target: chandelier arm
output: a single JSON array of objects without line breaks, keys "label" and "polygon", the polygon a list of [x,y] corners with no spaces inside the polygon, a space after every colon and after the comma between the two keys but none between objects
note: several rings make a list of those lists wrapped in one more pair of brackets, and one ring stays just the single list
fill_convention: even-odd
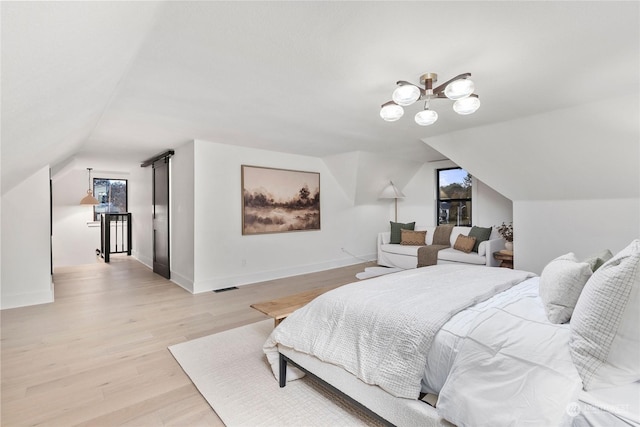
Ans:
[{"label": "chandelier arm", "polygon": [[434,95],[438,95],[443,94],[444,90],[448,84],[456,80],[464,78],[465,79],[471,76],[471,73],[464,73],[450,79],[437,87],[433,90]]}]

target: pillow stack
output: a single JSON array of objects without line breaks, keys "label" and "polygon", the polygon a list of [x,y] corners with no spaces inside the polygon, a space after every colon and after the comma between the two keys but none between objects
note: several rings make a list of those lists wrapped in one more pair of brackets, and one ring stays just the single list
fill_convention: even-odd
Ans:
[{"label": "pillow stack", "polygon": [[640,240],[636,239],[628,246],[596,270],[586,284],[575,307],[571,321],[570,352],[575,365],[582,379],[585,390],[612,387],[632,383],[640,380],[640,329],[638,323],[640,316]]},{"label": "pillow stack", "polygon": [[414,230],[415,226],[415,222],[407,223],[401,223],[390,221],[390,244],[401,244],[401,229],[410,230]]}]

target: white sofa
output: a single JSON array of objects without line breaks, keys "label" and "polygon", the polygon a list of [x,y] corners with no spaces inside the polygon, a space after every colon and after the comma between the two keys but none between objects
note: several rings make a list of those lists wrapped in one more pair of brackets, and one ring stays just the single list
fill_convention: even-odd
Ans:
[{"label": "white sofa", "polygon": [[[452,249],[459,234],[468,235],[472,227],[466,227],[458,226],[453,228],[450,238],[451,247],[438,251],[438,264],[454,263],[460,263],[498,267],[501,261],[496,261],[493,256],[494,252],[504,249],[505,245],[505,241],[493,227],[489,240],[481,243],[478,248],[478,252],[465,253],[458,250]],[[378,234],[377,248],[378,252],[378,265],[389,267],[395,267],[405,269],[417,268],[417,254],[419,246],[410,246],[398,244],[390,244],[390,232],[382,232]],[[416,231],[427,231],[425,244],[428,245],[432,244],[435,226],[415,226]]]}]

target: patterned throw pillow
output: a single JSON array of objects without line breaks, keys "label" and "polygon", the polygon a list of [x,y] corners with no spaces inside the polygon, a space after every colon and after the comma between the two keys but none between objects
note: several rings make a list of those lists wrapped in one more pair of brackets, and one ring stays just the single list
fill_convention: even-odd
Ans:
[{"label": "patterned throw pillow", "polygon": [[401,229],[401,240],[400,245],[422,246],[426,246],[426,237],[427,231],[416,231]]},{"label": "patterned throw pillow", "polygon": [[640,240],[636,239],[632,243],[595,271],[584,287],[574,310],[570,324],[571,331],[570,348],[572,359],[583,381],[584,389],[589,390],[627,384],[640,380],[640,332],[638,328],[638,318],[640,318]]},{"label": "patterned throw pillow", "polygon": [[390,221],[391,230],[390,231],[390,244],[401,244],[401,229],[414,230],[415,222],[407,223],[399,223]]},{"label": "patterned throw pillow", "polygon": [[459,250],[466,253],[470,253],[472,251],[476,241],[476,238],[474,237],[467,236],[460,234],[457,238],[454,245],[454,249]]}]

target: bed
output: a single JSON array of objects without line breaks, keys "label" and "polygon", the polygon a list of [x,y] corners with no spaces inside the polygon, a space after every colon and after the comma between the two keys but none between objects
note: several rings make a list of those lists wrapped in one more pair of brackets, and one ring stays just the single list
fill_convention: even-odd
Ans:
[{"label": "bed", "polygon": [[[263,349],[281,386],[310,372],[391,424],[400,426],[499,425],[640,425],[640,370],[633,358],[640,355],[637,336],[640,241],[636,241],[599,268],[601,273],[584,274],[580,299],[574,309],[575,323],[549,322],[549,307],[557,302],[546,291],[550,283],[563,282],[551,267],[539,277],[524,271],[470,266],[433,266],[397,273],[344,286],[321,296],[283,321],[267,340]],[[616,343],[622,335],[628,348],[623,360],[614,360],[616,372],[607,371],[607,362],[592,375],[584,373],[593,368],[582,360],[578,327],[583,318],[591,319],[594,310],[588,304],[595,298],[601,301],[603,288],[590,284],[603,281],[620,288],[610,276],[620,276],[621,266],[626,268],[625,285],[630,291],[616,299],[616,306],[624,298],[626,308],[615,327],[621,330],[611,341],[616,354],[620,353]],[[585,270],[585,262],[553,260],[550,265],[567,264]],[[602,387],[599,370],[616,379],[615,383]],[[425,403],[424,396],[438,396],[435,407]],[[586,322],[587,332],[599,329]],[[636,324],[625,333],[624,326],[631,322]]]}]

